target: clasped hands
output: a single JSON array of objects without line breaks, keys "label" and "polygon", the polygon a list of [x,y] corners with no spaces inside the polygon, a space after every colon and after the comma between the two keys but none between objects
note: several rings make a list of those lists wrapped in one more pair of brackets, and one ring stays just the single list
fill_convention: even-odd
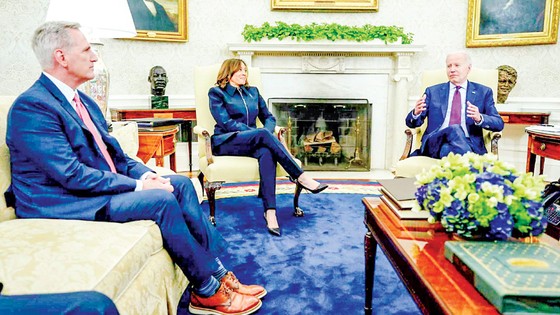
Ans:
[{"label": "clasped hands", "polygon": [[173,192],[174,189],[171,183],[169,178],[165,178],[158,175],[154,173],[151,173],[147,175],[147,177],[143,180],[142,181],[143,186],[142,188],[143,190],[156,189],[161,189],[165,190],[169,192]]},{"label": "clasped hands", "polygon": [[[476,122],[474,123],[479,123],[482,119],[482,117],[479,111],[478,107],[467,101],[467,117],[471,118]],[[414,116],[418,116],[421,113],[427,109],[427,105],[425,101],[426,97],[425,93],[416,103],[414,109],[414,113],[413,111]]]}]

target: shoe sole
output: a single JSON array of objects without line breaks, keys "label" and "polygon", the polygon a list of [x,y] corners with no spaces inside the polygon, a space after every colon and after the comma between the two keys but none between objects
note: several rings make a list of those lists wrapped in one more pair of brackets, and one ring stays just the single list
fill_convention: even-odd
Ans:
[{"label": "shoe sole", "polygon": [[258,295],[256,295],[254,296],[260,299],[262,299],[265,295],[266,297],[267,293],[266,289]]},{"label": "shoe sole", "polygon": [[194,306],[191,304],[189,304],[189,310],[192,314],[203,315],[248,315],[253,313],[260,309],[262,305],[262,301],[259,300],[259,303],[252,308],[248,310],[242,311],[244,312],[230,313],[226,313],[211,309],[203,308]]}]

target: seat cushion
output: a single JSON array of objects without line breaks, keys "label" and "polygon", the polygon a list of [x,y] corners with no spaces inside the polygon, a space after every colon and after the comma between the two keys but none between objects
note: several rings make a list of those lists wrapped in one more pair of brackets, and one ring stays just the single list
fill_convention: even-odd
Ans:
[{"label": "seat cushion", "polygon": [[[218,181],[233,182],[254,181],[259,179],[258,160],[254,158],[235,156],[213,156],[214,162],[209,166],[205,157],[199,159],[199,165],[200,169],[205,176],[208,182]],[[286,171],[279,165],[277,167],[277,176],[279,177],[288,175]],[[296,163],[301,166],[301,161],[296,158]]]},{"label": "seat cushion", "polygon": [[413,156],[407,158],[403,160],[398,161],[395,166],[394,173],[396,177],[414,177],[419,174],[425,169],[429,169],[430,168],[437,163],[438,160],[436,159],[424,156]]},{"label": "seat cushion", "polygon": [[36,294],[93,290],[101,292],[112,298],[117,298],[144,267],[148,258],[162,250],[162,240],[160,230],[153,221],[137,221],[124,224],[118,223],[71,220],[39,219],[18,219],[0,223],[0,280],[4,285],[3,294]]}]

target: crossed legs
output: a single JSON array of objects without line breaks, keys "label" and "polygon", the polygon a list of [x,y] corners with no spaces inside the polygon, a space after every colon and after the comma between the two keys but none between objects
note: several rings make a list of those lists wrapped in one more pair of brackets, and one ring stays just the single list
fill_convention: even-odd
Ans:
[{"label": "crossed legs", "polygon": [[275,213],[276,205],[276,165],[280,164],[289,175],[305,187],[317,188],[320,184],[302,170],[292,157],[281,142],[270,132],[263,128],[260,128],[251,130],[239,132],[224,143],[213,148],[213,154],[218,155],[227,155],[252,157],[258,159],[260,180],[259,187],[259,196],[263,201],[265,212],[265,219],[270,230],[279,228]]},{"label": "crossed legs", "polygon": [[466,153],[472,151],[472,147],[470,139],[466,137],[465,133],[460,125],[452,125],[434,133],[428,138],[424,146],[421,155],[427,156],[439,159],[448,155],[452,152],[461,155]]}]

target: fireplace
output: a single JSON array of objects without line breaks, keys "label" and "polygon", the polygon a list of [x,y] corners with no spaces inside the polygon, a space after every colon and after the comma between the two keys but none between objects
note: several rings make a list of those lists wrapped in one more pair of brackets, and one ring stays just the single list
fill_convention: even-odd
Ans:
[{"label": "fireplace", "polygon": [[303,170],[350,171],[364,171],[370,169],[370,153],[371,105],[367,99],[328,99],[306,98],[270,98],[268,101],[269,107],[277,119],[277,125],[286,126],[288,130],[287,141],[288,147],[292,154],[302,161]]},{"label": "fireplace", "polygon": [[[353,162],[352,167],[362,167],[362,170],[373,169],[390,169],[400,156],[405,142],[405,128],[404,119],[410,108],[408,96],[410,83],[413,79],[412,64],[414,54],[422,51],[422,46],[410,45],[384,45],[365,43],[319,43],[309,42],[295,43],[270,42],[266,43],[252,43],[228,44],[229,50],[247,63],[248,67],[260,67],[262,78],[261,94],[266,98],[290,100],[297,99],[306,101],[306,108],[315,110],[317,115],[316,120],[320,117],[320,105],[306,100],[311,99],[325,100],[328,109],[336,113],[332,99],[348,99],[356,111],[360,112],[358,100],[367,100],[368,118],[355,119],[362,135],[357,150],[360,163]],[[343,153],[335,161],[334,154],[326,155],[319,161],[320,154],[307,154],[308,168],[317,166],[313,163],[331,166],[336,163],[338,167],[343,169],[350,164],[348,158],[354,155],[350,153],[351,143],[344,148],[337,139]],[[305,131],[297,129],[291,137],[290,141],[297,143]],[[281,114],[283,120],[278,124],[287,126],[289,114]],[[297,106],[290,101],[283,101],[285,108]],[[327,120],[327,110],[323,108],[323,119]],[[301,149],[293,146],[292,150],[298,150],[297,155]],[[276,111],[275,107],[270,105],[271,111]],[[313,122],[305,122],[308,128]],[[364,136],[364,128],[369,134]],[[355,126],[350,124],[348,131]],[[326,136],[322,133],[319,138]],[[333,134],[339,130],[332,130]]]}]

